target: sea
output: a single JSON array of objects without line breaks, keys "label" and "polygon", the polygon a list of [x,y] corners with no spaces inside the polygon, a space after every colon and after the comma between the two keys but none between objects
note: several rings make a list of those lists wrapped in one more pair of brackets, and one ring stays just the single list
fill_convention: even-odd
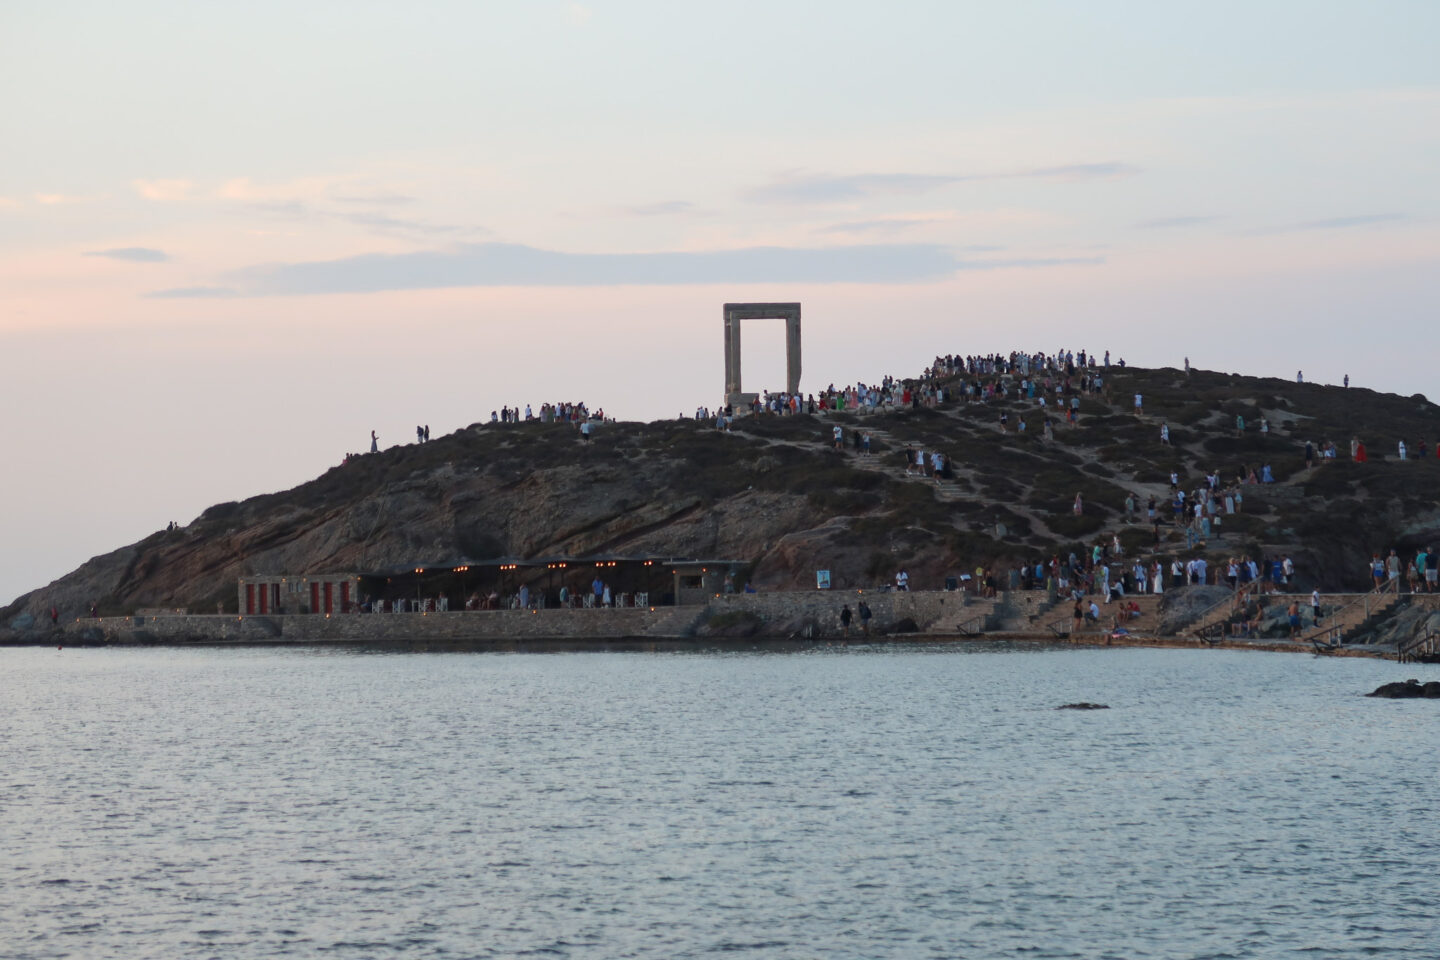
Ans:
[{"label": "sea", "polygon": [[[667,652],[416,653],[374,648],[24,648],[0,650],[0,953],[4,958],[543,957],[566,958],[1440,958],[1440,702],[1372,699],[1362,694],[1396,678],[1440,679],[1440,667],[1360,659],[1210,650],[1094,649],[970,643]],[[1083,700],[1109,709],[1056,709]]]}]

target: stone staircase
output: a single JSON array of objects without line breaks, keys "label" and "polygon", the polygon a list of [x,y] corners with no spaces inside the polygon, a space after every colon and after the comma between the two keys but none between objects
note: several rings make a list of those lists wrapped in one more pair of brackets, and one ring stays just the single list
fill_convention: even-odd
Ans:
[{"label": "stone staircase", "polygon": [[[1327,646],[1337,646],[1347,643],[1393,613],[1398,606],[1408,603],[1410,596],[1393,592],[1373,592],[1352,598],[1349,604],[1322,616],[1322,626],[1311,630],[1300,637],[1300,641]],[[1326,598],[1322,596],[1322,609],[1329,609]],[[1307,606],[1302,603],[1302,611],[1307,610]]]},{"label": "stone staircase", "polygon": [[[1395,608],[1408,600],[1408,596],[1389,592],[1372,592],[1364,594],[1322,594],[1320,598],[1322,609],[1322,626],[1315,628],[1311,619],[1309,596],[1296,594],[1266,594],[1267,620],[1281,613],[1291,602],[1299,600],[1303,624],[1309,623],[1308,628],[1295,638],[1297,642],[1333,646],[1342,644],[1391,614]],[[1214,642],[1231,636],[1230,624],[1242,611],[1231,597],[1206,611],[1184,628],[1183,634],[1194,639]]]},{"label": "stone staircase", "polygon": [[1045,629],[1039,622],[1060,603],[1058,597],[1052,598],[1044,589],[1030,591],[1012,591],[1003,595],[1003,602],[997,621],[992,628],[995,632],[1028,633]]},{"label": "stone staircase", "polygon": [[954,614],[939,619],[925,631],[931,634],[954,635],[977,635],[994,631],[1005,618],[1006,601],[1004,594],[994,599],[967,598],[965,605]]},{"label": "stone staircase", "polygon": [[1056,602],[1056,608],[1039,620],[1039,628],[1060,637],[1076,639],[1092,636],[1104,636],[1116,628],[1115,618],[1122,602],[1128,607],[1132,600],[1140,610],[1133,618],[1122,621],[1119,625],[1132,634],[1152,635],[1157,633],[1160,621],[1160,605],[1163,599],[1163,595],[1139,594],[1130,594],[1110,604],[1100,603],[1100,618],[1098,622],[1084,621],[1078,635],[1072,636],[1073,620],[1070,601]]}]

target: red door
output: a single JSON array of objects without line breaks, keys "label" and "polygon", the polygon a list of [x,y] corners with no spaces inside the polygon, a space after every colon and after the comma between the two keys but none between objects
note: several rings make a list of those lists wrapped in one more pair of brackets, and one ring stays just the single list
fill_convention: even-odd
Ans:
[{"label": "red door", "polygon": [[254,584],[246,584],[246,604],[245,613],[248,615],[253,615],[255,611],[255,588]]},{"label": "red door", "polygon": [[333,584],[326,581],[323,585],[323,591],[324,603],[323,612],[328,615],[333,612],[333,597],[332,592]]},{"label": "red door", "polygon": [[320,612],[320,605],[319,582],[312,582],[310,585],[310,610],[311,614]]},{"label": "red door", "polygon": [[269,585],[262,584],[259,594],[259,611],[262,616],[269,612]]},{"label": "red door", "polygon": [[350,594],[350,583],[346,581],[341,583],[341,613],[348,613],[350,610],[351,597]]}]

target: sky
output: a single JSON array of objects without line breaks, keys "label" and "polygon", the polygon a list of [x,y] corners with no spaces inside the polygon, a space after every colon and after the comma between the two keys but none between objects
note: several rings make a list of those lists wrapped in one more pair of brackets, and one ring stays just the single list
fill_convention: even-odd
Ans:
[{"label": "sky", "polygon": [[[917,372],[938,354],[1085,348],[1148,366],[1181,366],[1339,383],[1434,397],[1440,296],[1440,3],[1391,0],[1158,4],[1138,2],[545,2],[95,2],[0,0],[0,450],[0,603],[51,581],[86,561],[221,502],[292,487],[366,448],[373,428],[384,446],[412,441],[418,423],[442,436],[505,406],[581,400],[623,419],[671,417],[719,402],[724,383],[721,305],[733,301],[801,301],[805,389]],[[745,326],[745,388],[784,388],[783,326]]]}]

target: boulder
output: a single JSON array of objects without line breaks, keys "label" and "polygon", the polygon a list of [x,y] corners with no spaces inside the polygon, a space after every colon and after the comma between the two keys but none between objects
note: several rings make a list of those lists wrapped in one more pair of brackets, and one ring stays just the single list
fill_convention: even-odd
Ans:
[{"label": "boulder", "polygon": [[1419,698],[1440,699],[1440,681],[1432,681],[1423,684],[1413,678],[1403,682],[1394,682],[1382,685],[1366,696],[1372,697],[1402,699]]}]

